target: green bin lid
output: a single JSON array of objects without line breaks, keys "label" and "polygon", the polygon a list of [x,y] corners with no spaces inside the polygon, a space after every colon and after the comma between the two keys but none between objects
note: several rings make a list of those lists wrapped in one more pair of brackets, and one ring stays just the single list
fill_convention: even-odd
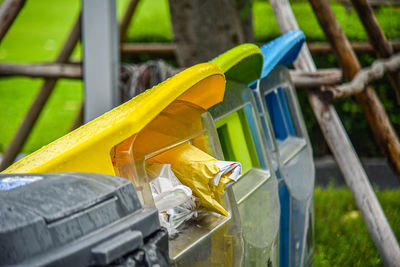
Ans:
[{"label": "green bin lid", "polygon": [[243,83],[248,84],[260,78],[262,70],[263,62],[263,58],[262,54],[260,50],[257,45],[251,44],[242,44],[231,49],[215,58],[211,61],[219,66],[224,73],[227,80],[232,80]]}]

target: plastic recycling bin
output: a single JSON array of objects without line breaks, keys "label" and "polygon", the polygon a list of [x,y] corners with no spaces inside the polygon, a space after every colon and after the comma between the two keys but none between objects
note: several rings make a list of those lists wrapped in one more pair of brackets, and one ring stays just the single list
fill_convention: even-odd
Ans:
[{"label": "plastic recycling bin", "polygon": [[131,183],[125,179],[108,175],[85,173],[50,173],[45,174],[0,174],[0,199],[2,204],[0,208],[0,266],[92,266],[97,265],[122,266],[128,262],[137,266],[169,266],[168,249],[168,235],[166,230],[160,229],[158,218],[158,211],[152,207],[142,207],[137,195]]},{"label": "plastic recycling bin", "polygon": [[251,44],[246,44],[235,47],[213,60],[224,72],[227,80],[224,101],[209,109],[215,121],[225,160],[241,162],[243,167],[243,175],[233,186],[234,195],[238,205],[242,226],[244,245],[244,266],[279,266],[279,229],[280,207],[278,193],[278,183],[272,167],[269,154],[258,114],[254,97],[248,85],[252,81],[259,78],[262,67],[262,56],[258,47]]},{"label": "plastic recycling bin", "polygon": [[260,48],[264,58],[263,70],[260,79],[251,85],[257,101],[260,115],[264,129],[274,129],[272,134],[266,135],[266,139],[274,139],[268,141],[271,150],[276,151],[275,159],[278,163],[279,193],[281,205],[281,211],[280,262],[281,266],[311,266],[313,262],[313,196],[315,173],[311,146],[297,98],[295,89],[291,81],[289,72],[286,66],[290,65],[296,58],[305,38],[303,33],[297,30],[286,34],[274,40]]},{"label": "plastic recycling bin", "polygon": [[[102,173],[123,177],[132,181],[140,200],[143,205],[155,207],[150,186],[150,179],[146,172],[148,161],[164,152],[178,147],[183,144],[190,144],[213,156],[218,159],[222,159],[222,153],[214,123],[207,109],[223,100],[225,85],[224,75],[214,63],[206,63],[191,67],[96,119],[9,167],[5,172],[57,172],[72,171]],[[232,187],[228,187],[222,197],[223,206],[231,216],[223,216],[210,212],[195,220],[186,222],[176,238],[169,240],[169,255],[174,265],[237,266],[241,264],[242,256],[241,229],[237,206],[233,194]]]}]

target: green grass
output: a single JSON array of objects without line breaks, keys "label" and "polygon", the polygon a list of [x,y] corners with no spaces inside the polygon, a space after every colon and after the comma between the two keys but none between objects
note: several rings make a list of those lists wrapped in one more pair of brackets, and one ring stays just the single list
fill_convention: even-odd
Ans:
[{"label": "green grass", "polygon": [[[372,240],[368,232],[365,224],[359,212],[349,189],[345,188],[336,188],[330,187],[326,189],[316,188],[314,195],[315,223],[315,241],[314,260],[315,266],[383,266],[383,263]],[[400,201],[400,190],[388,191],[377,192],[377,196],[381,204],[385,214],[398,240],[400,240]]]},{"label": "green grass", "polygon": [[[169,10],[168,1],[162,0],[147,0],[141,1],[139,3],[128,32],[128,36],[129,40],[136,42],[170,42],[172,39],[172,28],[170,18]],[[151,10],[151,13],[146,11]]]}]

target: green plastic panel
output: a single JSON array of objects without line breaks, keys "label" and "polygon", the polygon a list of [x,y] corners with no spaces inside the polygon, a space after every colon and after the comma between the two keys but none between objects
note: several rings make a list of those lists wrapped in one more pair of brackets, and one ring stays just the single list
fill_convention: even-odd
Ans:
[{"label": "green plastic panel", "polygon": [[241,109],[226,116],[216,121],[216,125],[222,148],[225,160],[241,162],[244,174],[253,167],[260,168],[259,161],[254,143],[248,124],[244,110]]}]

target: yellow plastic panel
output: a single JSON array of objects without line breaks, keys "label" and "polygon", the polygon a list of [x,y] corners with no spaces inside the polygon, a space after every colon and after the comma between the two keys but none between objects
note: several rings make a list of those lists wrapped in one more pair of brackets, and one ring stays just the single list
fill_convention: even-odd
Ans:
[{"label": "yellow plastic panel", "polygon": [[64,172],[89,172],[115,175],[115,173],[110,154],[113,147],[136,134],[142,129],[168,106],[176,100],[184,101],[201,108],[206,109],[222,101],[225,87],[224,75],[217,65],[210,63],[204,63],[192,67],[180,73],[94,120],[37,151],[9,167],[4,173]]}]

